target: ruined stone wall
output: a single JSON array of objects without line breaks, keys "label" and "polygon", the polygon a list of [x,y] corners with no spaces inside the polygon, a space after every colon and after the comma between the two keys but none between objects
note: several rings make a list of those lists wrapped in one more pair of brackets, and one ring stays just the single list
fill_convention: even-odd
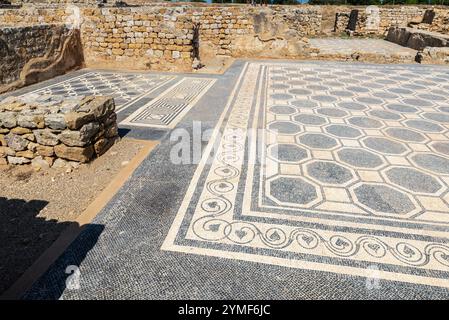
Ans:
[{"label": "ruined stone wall", "polygon": [[[321,34],[321,7],[309,6],[273,6],[265,8],[242,5],[191,5],[158,4],[150,6],[117,8],[113,7],[98,8],[91,6],[81,6],[79,12],[81,19],[80,28],[86,66],[162,70],[190,70],[193,59],[192,55],[194,44],[194,24],[199,24],[199,38],[201,58],[223,55],[238,57],[300,57],[304,52],[305,43],[301,38]],[[70,8],[34,6],[16,10],[0,10],[0,25],[7,23],[31,24],[36,23],[67,23],[73,13]]]},{"label": "ruined stone wall", "polygon": [[0,27],[0,93],[51,78],[64,73],[75,68],[82,66],[83,61],[79,33],[75,30],[70,30],[67,26],[62,25],[35,24],[31,26],[10,27],[6,26]]},{"label": "ruined stone wall", "polygon": [[280,55],[280,51],[271,51],[279,46],[285,51],[301,50],[297,48],[289,48],[289,39],[296,44],[303,36],[312,36],[320,33],[321,23],[320,8],[281,6],[261,9],[248,6],[177,6],[152,6],[154,7],[83,9],[83,42],[87,64],[114,64],[118,61],[130,67],[157,69],[183,69],[183,66],[190,66],[192,61],[194,25],[199,23],[200,55],[226,55],[238,57],[255,55],[259,52],[266,56]]},{"label": "ruined stone wall", "polygon": [[65,6],[60,6],[52,8],[49,8],[45,6],[34,5],[32,6],[25,6],[19,9],[0,9],[0,27],[9,26],[30,26],[38,24],[62,24],[66,23],[67,19],[73,12]]},{"label": "ruined stone wall", "polygon": [[60,41],[62,37],[67,35],[67,29],[61,26],[47,25],[36,25],[24,27],[5,27],[0,29],[0,86],[13,82],[18,80],[21,72],[27,62],[33,58],[44,56],[56,47],[58,47],[60,43],[54,43]]},{"label": "ruined stone wall", "polygon": [[428,27],[429,32],[430,31],[437,32],[445,34],[449,34],[449,8],[445,9],[441,8],[436,8],[434,9],[435,13],[435,17],[432,24]]},{"label": "ruined stone wall", "polygon": [[[351,10],[359,10],[357,24],[355,32],[360,35],[367,34],[377,34],[382,35],[386,33],[391,26],[398,26],[402,27],[406,26],[409,21],[423,16],[425,9],[423,8],[411,6],[399,6],[397,7],[379,7],[377,28],[367,28],[367,21],[371,18],[369,17],[376,14],[371,11],[367,12],[367,7],[342,7],[342,10],[337,14],[336,28],[336,32],[344,32],[348,25],[349,21],[349,17]],[[376,20],[375,16],[372,20]]]},{"label": "ruined stone wall", "polygon": [[[310,57],[310,48],[306,38],[331,33],[333,23],[337,32],[343,32],[348,24],[349,13],[355,7],[345,6],[310,6],[306,5],[257,7],[245,5],[210,5],[200,4],[159,3],[151,5],[119,8],[110,6],[102,8],[90,5],[81,5],[75,10],[72,5],[65,6],[29,5],[17,10],[0,10],[0,25],[50,23],[71,24],[77,10],[81,41],[86,65],[92,67],[189,71],[192,65],[195,41],[194,25],[199,24],[199,45],[201,58],[206,59],[221,55],[237,57],[296,58]],[[426,8],[422,6],[381,6],[379,10],[371,9],[368,13],[365,7],[357,7],[360,11],[355,35],[384,35],[391,26],[405,26],[410,21],[422,18]],[[441,8],[431,28],[435,31],[448,30],[448,9]]]},{"label": "ruined stone wall", "polygon": [[9,1],[13,4],[40,4],[51,5],[72,4],[70,3],[76,4],[91,5],[95,5],[99,2],[96,0],[11,0]]},{"label": "ruined stone wall", "polygon": [[[348,25],[350,12],[353,8],[359,10],[357,25],[355,32],[355,35],[367,35],[371,34],[376,35],[385,35],[388,31],[390,27],[406,27],[411,21],[420,21],[423,17],[426,9],[431,9],[434,7],[420,6],[379,6],[378,17],[376,17],[377,13],[369,10],[367,12],[367,7],[342,7],[337,14],[336,21],[336,32],[340,33],[345,31]],[[434,8],[436,14],[433,22],[428,29],[437,32],[448,33],[449,27],[449,8]],[[368,26],[370,26],[376,25],[375,29]],[[372,24],[377,20],[377,23]]]},{"label": "ruined stone wall", "polygon": [[88,162],[96,156],[102,155],[118,138],[117,116],[115,112],[114,100],[109,97],[82,97],[64,98],[60,96],[50,96],[34,94],[22,97],[9,97],[0,102],[0,164],[10,164],[14,165],[30,163],[37,168],[48,167],[55,165],[59,167],[67,161],[76,162]]},{"label": "ruined stone wall", "polygon": [[165,70],[175,69],[180,70],[189,70],[192,64],[192,53],[193,25],[189,16],[175,9],[165,8],[111,8],[91,9],[87,8],[83,10],[82,38],[87,65],[104,66],[122,64],[122,67],[131,68]]}]

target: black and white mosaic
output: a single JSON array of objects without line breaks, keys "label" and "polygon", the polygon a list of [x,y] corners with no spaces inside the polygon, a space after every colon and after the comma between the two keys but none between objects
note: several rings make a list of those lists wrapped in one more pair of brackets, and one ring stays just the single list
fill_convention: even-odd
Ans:
[{"label": "black and white mosaic", "polygon": [[[429,67],[418,71],[406,66],[357,65],[256,62],[246,65],[225,110],[224,114],[196,172],[176,218],[162,248],[166,250],[259,262],[276,265],[368,277],[374,264],[378,270],[378,278],[444,287],[449,287],[449,161],[447,141],[449,137],[449,95],[444,87],[449,75],[448,70]],[[255,139],[247,139],[252,129],[267,129]],[[211,155],[213,145],[219,145],[218,150]],[[262,154],[260,162],[255,157]]]},{"label": "black and white mosaic", "polygon": [[167,128],[173,128],[179,121],[185,115],[216,81],[215,79],[203,78],[184,77],[179,81],[153,100],[140,108],[121,123],[123,125],[144,127]]},{"label": "black and white mosaic", "polygon": [[137,100],[149,94],[175,78],[176,76],[160,75],[145,73],[128,73],[120,72],[120,73],[104,71],[91,71],[69,79],[31,92],[26,94],[55,95],[59,95],[69,97],[74,97],[94,95],[105,96],[111,96],[115,98],[116,110],[124,109],[129,106]]}]

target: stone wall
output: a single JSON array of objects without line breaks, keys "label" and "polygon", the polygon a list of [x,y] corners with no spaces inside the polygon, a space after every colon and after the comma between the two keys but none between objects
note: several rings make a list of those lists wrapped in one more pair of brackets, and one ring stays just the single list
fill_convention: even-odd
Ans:
[{"label": "stone wall", "polygon": [[261,54],[265,56],[299,56],[302,52],[301,48],[295,47],[302,37],[320,34],[321,20],[319,8],[307,7],[302,8],[286,7],[256,8],[248,6],[230,6],[218,7],[214,6],[184,7],[155,6],[151,7],[84,9],[82,30],[86,64],[116,65],[118,61],[129,67],[146,68],[159,70],[182,69],[190,68],[193,59],[194,25],[199,24],[200,56],[228,55],[236,57],[255,56]]},{"label": "stone wall", "polygon": [[[199,23],[200,57],[223,55],[238,57],[299,57],[303,55],[306,46],[301,38],[321,34],[321,8],[312,6],[272,6],[265,8],[242,5],[203,5],[158,4],[150,6],[117,8],[113,7],[98,8],[90,6],[81,6],[79,10],[79,22],[86,66],[165,70],[190,70],[193,58],[194,37],[194,24]],[[71,22],[74,16],[73,7],[60,7],[30,6],[17,10],[0,10],[0,26],[6,24],[63,23]]]},{"label": "stone wall", "polygon": [[385,35],[391,27],[406,27],[411,22],[421,21],[427,9],[434,9],[436,14],[432,24],[428,25],[428,29],[436,32],[449,33],[449,8],[446,7],[436,8],[425,6],[379,6],[378,11],[371,9],[367,9],[370,7],[341,7],[336,16],[335,31],[338,33],[344,32],[348,25],[350,12],[354,9],[359,10],[356,29],[354,34],[363,36],[368,35]]},{"label": "stone wall", "polygon": [[83,62],[82,51],[79,32],[68,28],[64,25],[35,24],[31,26],[13,27],[5,26],[0,28],[0,93],[51,78],[81,66]]},{"label": "stone wall", "polygon": [[0,102],[0,164],[25,164],[30,163],[37,168],[59,166],[67,162],[84,163],[89,161],[96,156],[100,156],[115,142],[118,136],[117,118],[113,99],[108,97],[83,97],[67,99],[57,96],[36,95],[32,94],[21,98],[9,97]]},{"label": "stone wall", "polygon": [[[42,4],[36,5],[25,5],[20,9],[0,10],[0,25],[26,25],[42,23],[53,24],[78,25],[84,60],[87,67],[187,71],[191,71],[195,44],[199,41],[199,52],[202,60],[212,59],[219,55],[250,58],[256,57],[273,58],[309,58],[311,51],[307,38],[330,33],[333,24],[337,33],[342,32],[346,29],[350,11],[355,8],[360,10],[355,35],[368,35],[383,36],[391,26],[406,26],[409,22],[422,18],[426,6],[382,6],[378,9],[371,7],[367,12],[367,7],[333,6],[310,6],[306,5],[257,7],[245,5],[208,5],[202,4],[158,3],[152,5],[118,8],[109,5],[103,8],[84,4],[77,7],[72,4],[66,6]],[[448,8],[439,8],[433,25],[429,27],[434,31],[448,31]],[[195,25],[199,25],[199,32],[195,33]],[[194,39],[197,33],[199,39]]]},{"label": "stone wall", "polygon": [[33,25],[35,26],[21,27],[17,28],[13,27],[0,28],[0,56],[2,57],[0,61],[0,85],[7,84],[18,80],[21,72],[26,63],[33,58],[40,57],[45,55],[56,47],[59,47],[59,42],[62,38],[67,36],[67,29],[62,26],[44,25]]},{"label": "stone wall", "polygon": [[432,24],[428,26],[427,25],[427,30],[435,32],[437,32],[445,34],[449,34],[449,8],[436,8],[434,9],[435,13],[435,16]]},{"label": "stone wall", "polygon": [[190,70],[192,63],[192,55],[193,25],[190,17],[175,9],[163,8],[143,8],[117,8],[83,9],[82,39],[87,66],[91,65],[107,67],[109,65],[115,66],[119,63],[124,67],[129,68],[165,70]]}]

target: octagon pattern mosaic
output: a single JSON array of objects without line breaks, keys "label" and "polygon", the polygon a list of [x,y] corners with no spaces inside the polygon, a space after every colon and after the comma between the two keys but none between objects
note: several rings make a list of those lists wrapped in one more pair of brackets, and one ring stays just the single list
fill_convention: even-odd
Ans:
[{"label": "octagon pattern mosaic", "polygon": [[26,94],[35,94],[58,95],[70,97],[85,96],[91,95],[110,96],[114,97],[117,110],[123,109],[135,102],[139,99],[153,92],[175,78],[175,76],[160,75],[145,73],[120,73],[104,71],[92,71],[45,87]]}]

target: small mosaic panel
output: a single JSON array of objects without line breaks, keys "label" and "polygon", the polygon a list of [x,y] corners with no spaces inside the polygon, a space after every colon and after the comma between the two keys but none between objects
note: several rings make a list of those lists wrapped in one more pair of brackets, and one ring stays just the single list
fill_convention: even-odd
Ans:
[{"label": "small mosaic panel", "polygon": [[[162,249],[167,250],[251,261],[291,267],[370,277],[375,266],[377,278],[444,287],[449,287],[449,168],[448,69],[428,67],[358,65],[298,63],[261,63],[247,64],[225,110],[226,114],[205,152]],[[250,136],[254,129],[266,129],[255,138]]]},{"label": "small mosaic panel", "polygon": [[128,106],[140,98],[154,91],[175,78],[174,76],[159,75],[146,73],[118,73],[103,71],[87,72],[82,75],[39,89],[27,94],[34,94],[59,95],[71,97],[92,95],[107,96],[105,95],[114,97],[117,111]]},{"label": "small mosaic panel", "polygon": [[140,108],[121,123],[123,125],[162,128],[173,128],[179,121],[196,103],[207,91],[215,82],[215,79],[185,77],[152,101]]}]

